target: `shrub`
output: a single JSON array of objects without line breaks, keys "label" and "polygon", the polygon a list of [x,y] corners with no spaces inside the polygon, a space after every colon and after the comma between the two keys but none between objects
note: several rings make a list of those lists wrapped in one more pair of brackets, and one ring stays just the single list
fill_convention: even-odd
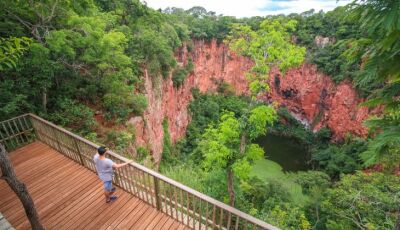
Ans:
[{"label": "shrub", "polygon": [[133,99],[132,101],[133,105],[133,112],[134,112],[138,115],[143,115],[143,112],[147,109],[148,103],[147,98],[142,94],[136,94]]},{"label": "shrub", "polygon": [[57,101],[57,111],[49,115],[49,120],[53,121],[59,125],[66,126],[73,129],[74,131],[84,135],[91,133],[96,126],[96,122],[94,118],[94,111],[90,108],[83,104],[79,104],[79,103],[70,99],[65,98]]},{"label": "shrub", "polygon": [[150,156],[150,152],[147,148],[140,146],[136,148],[137,154],[137,158],[135,159],[139,162],[142,162],[143,160],[149,156]]},{"label": "shrub", "polygon": [[192,72],[194,67],[194,65],[192,59],[189,59],[187,64],[186,66],[181,68],[176,68],[178,69],[174,70],[172,80],[173,80],[173,84],[176,88],[177,87],[181,86],[186,78],[186,76]]},{"label": "shrub", "polygon": [[309,195],[310,195],[312,189],[316,188],[320,188],[323,190],[329,187],[330,183],[330,179],[328,175],[326,173],[318,171],[308,171],[306,172],[298,172],[295,177],[294,181],[299,184],[301,185],[303,193]]},{"label": "shrub", "polygon": [[135,138],[134,133],[127,131],[118,131],[112,130],[106,133],[106,144],[117,151],[120,154],[126,155],[129,155],[124,153],[129,144],[135,141]]},{"label": "shrub", "polygon": [[361,153],[366,150],[367,144],[365,140],[359,139],[355,139],[353,140],[348,140],[345,144],[341,145],[332,144],[324,148],[320,148],[315,150],[312,156],[313,161],[317,162],[320,168],[326,172],[330,176],[335,179],[338,179],[341,173],[353,173],[357,170],[362,169],[362,161],[360,157]]}]

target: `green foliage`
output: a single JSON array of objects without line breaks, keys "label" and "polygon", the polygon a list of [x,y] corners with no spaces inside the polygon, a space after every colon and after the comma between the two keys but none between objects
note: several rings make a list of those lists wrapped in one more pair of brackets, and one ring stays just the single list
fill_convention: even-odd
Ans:
[{"label": "green foliage", "polygon": [[210,124],[214,123],[218,123],[220,116],[223,111],[233,111],[238,118],[243,114],[248,105],[246,98],[241,97],[218,95],[201,95],[195,90],[193,93],[194,99],[189,105],[189,110],[191,114],[192,119],[187,129],[186,134],[186,141],[182,148],[182,152],[186,154],[191,154],[192,158],[201,159],[202,157],[199,152],[195,151],[199,141],[204,131]]},{"label": "green foliage", "polygon": [[347,65],[347,60],[342,56],[344,52],[348,49],[346,44],[342,43],[338,43],[334,45],[328,45],[325,47],[316,50],[312,55],[312,62],[317,65],[319,70],[325,73],[332,78],[334,82],[338,83],[342,81],[347,78],[352,78],[358,71],[360,67],[358,62],[349,69]]},{"label": "green foliage", "polygon": [[177,87],[181,86],[188,75],[189,74],[193,71],[194,65],[192,59],[189,59],[187,64],[183,67],[179,67],[173,71],[172,78],[173,84],[176,88]]},{"label": "green foliage", "polygon": [[125,117],[131,110],[133,98],[132,92],[134,87],[132,84],[138,81],[131,67],[132,65],[130,58],[126,55],[125,50],[127,46],[127,36],[123,33],[112,28],[115,18],[110,14],[98,12],[92,16],[83,16],[73,15],[66,20],[66,25],[63,29],[51,31],[46,38],[49,48],[53,51],[53,55],[60,58],[67,63],[71,62],[84,63],[82,68],[89,79],[95,79],[100,82],[99,89],[102,95],[103,104],[106,110],[113,116]]},{"label": "green foliage", "polygon": [[204,192],[205,187],[205,183],[204,180],[207,176],[207,173],[195,165],[190,165],[182,164],[182,165],[170,167],[164,167],[163,170],[163,174],[175,180],[180,182],[189,187],[201,192]]},{"label": "green foliage", "polygon": [[308,196],[308,199],[304,206],[302,207],[305,213],[307,218],[313,225],[313,229],[326,229],[325,222],[326,218],[321,212],[321,203],[323,199],[325,199],[326,190],[331,187],[330,179],[328,175],[322,172],[318,171],[308,171],[306,172],[298,172],[294,177],[295,181],[302,186],[303,193]]},{"label": "green foliage", "polygon": [[[0,93],[0,98],[2,98],[2,100],[0,100],[0,120],[5,120],[11,117],[16,116],[21,114],[25,111],[29,110],[32,106],[28,101],[28,99],[26,95],[22,94],[19,92],[14,92],[10,90],[1,90]],[[19,86],[16,86],[18,83],[10,79],[5,81],[0,81],[0,88],[3,89],[14,89]]]},{"label": "green foliage", "polygon": [[140,146],[136,147],[136,154],[133,153],[132,155],[134,160],[139,163],[149,168],[156,169],[156,162],[154,162],[154,159],[151,153],[150,146]]},{"label": "green foliage", "polygon": [[1,96],[2,112],[1,116],[4,118],[9,118],[28,111],[35,112],[40,108],[41,108],[40,112],[44,111],[47,104],[43,99],[47,92],[49,93],[47,89],[54,85],[54,72],[57,72],[59,66],[49,60],[49,50],[37,43],[32,43],[29,50],[26,55],[20,58],[18,65],[15,69],[9,69],[4,71],[0,80],[0,84],[3,90],[0,91]]},{"label": "green foliage", "polygon": [[140,146],[136,148],[137,153],[136,160],[138,162],[142,162],[143,160],[151,155],[149,150],[147,148]]},{"label": "green foliage", "polygon": [[305,172],[298,172],[295,177],[294,181],[300,185],[301,185],[304,194],[311,195],[311,194],[316,188],[324,190],[325,189],[329,187],[330,183],[330,179],[328,175],[326,173],[318,171],[309,171]]},{"label": "green foliage", "polygon": [[298,22],[294,20],[287,20],[282,17],[275,19],[265,19],[260,25],[258,30],[254,31],[250,26],[241,24],[232,24],[232,30],[226,40],[231,49],[235,51],[241,55],[248,56],[256,63],[248,76],[250,83],[250,90],[254,96],[263,90],[268,90],[265,79],[268,78],[269,71],[272,66],[277,66],[281,72],[285,72],[288,68],[300,65],[303,61],[305,53],[305,48],[296,46],[296,45],[290,42],[290,32],[294,31]]},{"label": "green foliage", "polygon": [[293,138],[311,150],[317,148],[325,147],[330,140],[331,136],[331,131],[326,127],[321,128],[318,132],[314,133],[308,128],[304,126],[304,125],[291,115],[287,108],[281,106],[277,111],[277,113],[279,118],[272,128],[270,130],[278,135],[285,136]]},{"label": "green foliage", "polygon": [[291,195],[288,191],[288,189],[283,183],[281,178],[269,179],[265,182],[253,176],[246,184],[241,186],[243,190],[244,198],[240,201],[242,206],[248,206],[247,208],[249,213],[257,217],[282,229],[311,229],[311,224],[307,219],[302,207],[295,204]]},{"label": "green foliage", "polygon": [[[240,123],[234,116],[234,112],[221,114],[220,123],[217,127],[210,127],[206,129],[203,135],[203,140],[200,142],[199,147],[205,158],[205,168],[210,169],[215,167],[218,168],[226,168],[231,166],[228,161],[232,161],[235,162],[235,155],[238,155],[237,150],[239,149],[240,141]],[[236,157],[240,159],[239,156]]]},{"label": "green foliage", "polygon": [[[271,185],[282,187],[281,194],[285,194],[284,199],[280,196],[278,200],[292,203],[296,205],[300,206],[306,203],[307,197],[303,193],[302,188],[296,181],[296,176],[284,172],[281,166],[277,163],[273,161],[266,159],[260,159],[254,163],[250,176],[259,178],[267,185]],[[272,209],[275,205],[280,203],[277,200],[270,208]],[[254,185],[249,182],[250,187]]]},{"label": "green foliage", "polygon": [[240,186],[243,190],[245,199],[253,204],[253,211],[263,210],[264,202],[268,199],[272,199],[282,201],[286,201],[290,200],[290,195],[283,187],[279,182],[272,180],[267,184],[262,180],[257,177],[250,177],[247,183],[244,183]]},{"label": "green foliage", "polygon": [[170,135],[169,130],[168,120],[166,119],[164,119],[162,124],[163,128],[163,145],[162,158],[167,162],[172,160],[172,152],[171,154],[172,148],[172,144]]},{"label": "green foliage", "polygon": [[135,139],[134,130],[130,129],[126,129],[128,130],[123,130],[119,131],[115,130],[112,130],[106,133],[106,142],[107,146],[109,146],[117,152],[124,155],[125,157],[132,158],[132,156],[126,153],[127,149],[128,146],[132,143],[134,143]]},{"label": "green foliage", "polygon": [[275,206],[271,211],[264,211],[261,218],[270,223],[283,229],[298,230],[296,229],[306,230],[311,230],[311,225],[305,216],[304,211],[301,210],[301,208],[292,206],[290,203],[281,203]]},{"label": "green foliage", "polygon": [[142,60],[139,59],[138,62],[147,65],[151,76],[156,77],[160,73],[165,79],[169,74],[170,69],[176,65],[176,61],[173,57],[173,51],[168,40],[166,36],[167,31],[162,31],[158,32],[150,27],[146,26],[146,22],[141,22],[144,24],[138,24],[136,33],[132,40],[130,44],[133,50],[133,55],[141,57]]},{"label": "green foliage", "polygon": [[354,18],[358,18],[362,29],[364,29],[371,40],[371,45],[352,53],[361,54],[364,60],[362,72],[359,79],[357,79],[357,84],[363,87],[374,86],[367,105],[373,107],[384,105],[384,110],[382,115],[374,118],[369,122],[369,126],[374,130],[374,134],[377,135],[375,139],[370,141],[367,151],[362,155],[366,165],[370,165],[378,162],[384,159],[398,160],[398,150],[400,146],[399,138],[400,132],[399,128],[400,118],[399,114],[400,104],[398,99],[400,86],[400,64],[398,60],[400,59],[400,18],[398,12],[400,6],[400,2],[396,1],[376,0],[368,1],[355,1],[352,7],[352,11]]},{"label": "green foliage", "polygon": [[250,111],[250,114],[248,120],[248,127],[247,132],[249,132],[249,136],[251,140],[253,140],[262,135],[265,135],[267,131],[266,127],[272,125],[276,119],[277,115],[275,110],[273,107],[269,106],[262,105],[257,107],[256,107]]},{"label": "green foliage", "polygon": [[[20,113],[30,111],[42,114],[57,112],[57,98],[63,98],[80,101],[86,104],[96,105],[97,109],[103,109],[107,113],[107,117],[121,121],[133,112],[139,115],[143,113],[147,105],[146,99],[141,92],[141,81],[140,76],[144,67],[152,65],[156,68],[149,68],[156,78],[160,72],[163,76],[168,76],[170,69],[176,65],[173,51],[182,44],[183,39],[187,39],[189,33],[183,24],[172,22],[168,16],[149,8],[137,0],[108,3],[100,1],[90,1],[81,0],[72,2],[49,1],[37,3],[23,1],[6,4],[2,3],[1,7],[6,10],[0,14],[1,21],[6,23],[0,23],[2,37],[9,37],[13,39],[11,47],[9,42],[2,38],[10,51],[25,50],[23,44],[33,41],[28,52],[24,56],[18,55],[20,60],[15,71],[6,70],[0,84],[9,86],[4,94],[6,100],[0,102],[4,106],[1,116],[8,117]],[[8,96],[12,93],[19,96],[14,98]],[[23,37],[18,39],[12,37]]]},{"label": "green foliage", "polygon": [[362,32],[357,21],[349,17],[348,16],[348,12],[349,6],[341,6],[343,7],[338,7],[331,11],[327,12],[320,11],[316,13],[313,9],[299,14],[290,14],[288,17],[298,21],[298,25],[297,29],[294,33],[296,36],[298,43],[303,45],[307,47],[310,51],[317,49],[314,43],[316,36],[328,37],[336,39],[338,41],[344,39],[356,38],[361,36]]},{"label": "green foliage", "polygon": [[218,41],[222,41],[230,31],[230,25],[233,23],[239,21],[235,17],[219,15],[217,16],[213,11],[208,11],[204,8],[199,6],[195,6],[190,9],[186,10],[179,8],[171,7],[173,8],[167,8],[162,12],[169,14],[174,22],[183,22],[188,31],[188,35],[192,38],[197,39],[207,39],[205,40],[217,39]]},{"label": "green foliage", "polygon": [[81,134],[86,135],[92,132],[96,126],[96,122],[94,118],[94,111],[88,107],[75,101],[68,99],[63,99],[58,101],[57,108],[58,106],[57,112],[52,113],[48,118],[57,124],[71,128]]},{"label": "green foliage", "polygon": [[400,205],[400,178],[396,176],[379,173],[374,173],[368,175],[358,171],[355,175],[345,175],[335,187],[327,191],[325,198],[322,202],[322,211],[326,214],[327,218],[326,225],[328,229],[394,229],[397,215],[396,214]]},{"label": "green foliage", "polygon": [[[296,42],[301,45],[306,46],[308,53],[307,58],[309,62],[316,64],[319,70],[325,73],[337,83],[343,80],[348,79],[354,82],[357,89],[364,95],[368,95],[373,87],[372,85],[362,85],[356,83],[360,76],[360,68],[362,61],[362,56],[359,52],[371,43],[370,39],[366,38],[365,32],[360,27],[360,23],[349,15],[350,6],[349,6],[338,7],[332,11],[324,13],[324,11],[316,12],[312,10],[298,14],[292,14],[287,17],[297,20],[299,22],[297,29],[294,33]],[[316,45],[316,37],[330,39],[326,44]]]},{"label": "green foliage", "polygon": [[[263,131],[267,125],[271,125],[275,118],[274,114],[274,110],[266,106],[259,106],[252,110],[247,123],[241,123],[242,121],[236,118],[234,112],[228,112],[221,114],[220,123],[215,127],[212,126],[206,129],[199,147],[205,158],[204,166],[209,169],[212,167],[232,169],[239,178],[243,179],[247,178],[251,169],[250,164],[256,160],[261,158],[264,154],[263,150],[256,144],[249,144],[245,148],[245,152],[240,152],[240,149],[244,148],[243,143],[241,140],[243,132],[248,132],[250,139],[254,139],[263,133]],[[244,127],[249,128],[243,130]]]},{"label": "green foliage", "polygon": [[32,41],[30,38],[24,37],[18,38],[14,37],[10,37],[8,38],[0,38],[0,71],[4,71],[2,70],[7,69],[15,68],[18,60],[21,56],[24,53],[28,50],[30,45]]},{"label": "green foliage", "polygon": [[333,178],[338,179],[341,173],[353,173],[357,170],[362,169],[362,162],[360,158],[361,153],[366,150],[367,142],[361,139],[355,139],[347,142],[342,145],[336,145],[334,144],[330,145],[326,148],[318,149],[312,154],[312,159],[317,162],[321,169],[325,171],[329,175]]},{"label": "green foliage", "polygon": [[[360,155],[363,161],[365,166],[370,166],[379,162],[383,162],[392,169],[400,162],[400,151],[399,153],[400,140],[399,136],[400,132],[400,111],[392,111],[386,110],[385,114],[379,118],[372,118],[366,122],[370,128],[374,131],[378,133],[376,137],[369,141],[368,148]],[[383,130],[383,132],[379,131]]]},{"label": "green foliage", "polygon": [[[198,146],[199,151],[201,152],[204,158],[203,164],[206,170],[219,170],[226,171],[228,178],[228,190],[234,190],[233,181],[234,177],[240,180],[244,180],[248,179],[251,169],[251,165],[257,160],[262,158],[264,154],[264,150],[257,144],[250,142],[265,132],[265,128],[273,123],[276,118],[274,109],[265,105],[261,105],[251,110],[249,114],[238,119],[233,112],[226,112],[222,113],[219,124],[215,126],[210,126],[206,129]],[[233,204],[234,200],[234,196],[230,195],[229,203]]]}]

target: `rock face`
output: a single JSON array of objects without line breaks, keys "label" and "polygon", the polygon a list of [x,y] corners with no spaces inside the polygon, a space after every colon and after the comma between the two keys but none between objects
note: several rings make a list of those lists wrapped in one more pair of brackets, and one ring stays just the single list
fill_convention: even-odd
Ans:
[{"label": "rock face", "polygon": [[284,77],[277,69],[273,69],[269,80],[270,88],[270,92],[262,98],[268,101],[276,101],[281,105],[286,107],[299,119],[306,122],[310,128],[316,131],[325,126],[329,127],[332,132],[334,140],[342,139],[348,133],[360,136],[365,136],[368,130],[362,124],[364,120],[368,117],[370,113],[376,111],[369,111],[368,108],[359,106],[363,99],[359,97],[349,81],[344,81],[337,85],[327,76],[317,71],[316,65],[304,64],[301,67],[292,69],[286,72]]},{"label": "rock face", "polygon": [[[150,149],[156,162],[160,162],[163,145],[163,131],[162,124],[164,119],[168,120],[171,139],[174,142],[185,135],[186,128],[190,122],[190,115],[187,108],[192,99],[192,89],[197,88],[202,92],[215,92],[222,82],[228,83],[235,91],[239,95],[248,93],[248,83],[244,75],[253,65],[252,61],[244,57],[240,57],[229,51],[225,44],[219,44],[215,41],[208,42],[200,41],[194,41],[193,51],[189,52],[185,46],[176,52],[176,58],[180,65],[186,65],[190,57],[194,64],[194,69],[179,88],[173,87],[172,76],[166,79],[155,78],[148,75],[145,70],[144,82],[145,90],[149,105],[143,116],[131,118],[128,122],[134,125],[136,129],[136,139],[137,145],[146,146]],[[363,100],[359,98],[350,83],[346,82],[336,85],[326,76],[318,72],[313,65],[304,64],[300,67],[290,70],[283,76],[276,70],[272,70],[269,82],[271,90],[268,94],[261,97],[264,101],[275,101],[283,106],[287,106],[294,116],[310,125],[313,130],[317,130],[324,126],[328,126],[333,131],[334,139],[339,139],[349,132],[363,137],[367,131],[362,125],[362,121],[368,116],[368,109],[357,106]]]}]

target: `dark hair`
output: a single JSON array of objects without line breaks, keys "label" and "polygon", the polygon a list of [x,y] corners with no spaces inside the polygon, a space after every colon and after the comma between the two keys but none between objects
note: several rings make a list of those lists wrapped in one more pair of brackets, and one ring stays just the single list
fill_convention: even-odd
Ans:
[{"label": "dark hair", "polygon": [[103,146],[101,146],[96,150],[98,150],[98,154],[100,155],[104,155],[105,152],[106,154],[107,148]]}]

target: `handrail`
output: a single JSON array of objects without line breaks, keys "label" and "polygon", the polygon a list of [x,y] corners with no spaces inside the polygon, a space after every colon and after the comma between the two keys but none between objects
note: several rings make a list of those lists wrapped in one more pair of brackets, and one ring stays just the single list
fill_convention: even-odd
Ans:
[{"label": "handrail", "polygon": [[19,116],[6,120],[0,122],[0,143],[4,145],[7,151],[9,152],[13,150],[31,142],[34,140],[33,128],[29,121],[28,114],[24,114]]},{"label": "handrail", "polygon": [[[119,169],[115,174],[115,183],[127,191],[137,196],[158,209],[190,227],[198,229],[205,229],[217,227],[220,229],[239,229],[250,227],[250,229],[267,229],[276,230],[277,228],[241,211],[186,186],[139,164],[135,162],[131,162],[128,167]],[[31,113],[28,113],[18,117],[29,117],[36,135],[36,138],[48,144],[60,152],[71,158],[80,164],[94,171],[95,169],[92,161],[92,157],[99,146],[98,145],[75,134],[48,121]],[[126,158],[109,150],[109,156],[113,161],[120,162],[126,162],[131,161]]]}]

